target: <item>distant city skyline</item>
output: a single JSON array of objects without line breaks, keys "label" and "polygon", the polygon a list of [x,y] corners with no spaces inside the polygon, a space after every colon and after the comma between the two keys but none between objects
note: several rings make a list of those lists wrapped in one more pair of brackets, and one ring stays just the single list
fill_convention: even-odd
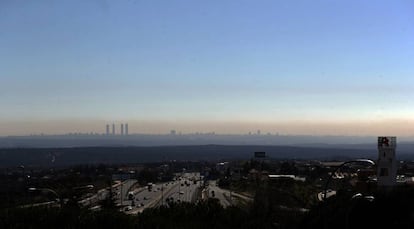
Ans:
[{"label": "distant city skyline", "polygon": [[130,124],[128,133],[167,133],[171,130],[186,132],[247,133],[273,133],[327,135],[384,135],[411,136],[414,131],[414,9],[414,2],[406,1],[290,1],[261,0],[257,1],[124,1],[0,1],[0,25],[2,32],[0,39],[0,108],[0,136],[40,134],[62,134],[72,132],[106,132],[106,125],[119,120]]},{"label": "distant city skyline", "polygon": [[[273,135],[313,135],[317,136],[326,135],[338,136],[342,135],[347,136],[381,136],[386,134],[407,137],[414,137],[414,125],[406,120],[390,120],[386,122],[379,121],[375,122],[342,122],[336,123],[327,121],[325,122],[306,122],[302,121],[274,123],[260,122],[243,122],[233,121],[213,122],[191,121],[186,122],[170,121],[144,121],[112,122],[98,121],[88,120],[78,120],[71,122],[64,120],[45,120],[43,121],[32,122],[24,121],[18,122],[0,123],[2,130],[1,136],[20,136],[45,134],[50,135],[58,135],[72,133],[88,133],[107,134],[107,128],[110,127],[109,134],[113,136],[112,127],[114,127],[115,135],[121,135],[120,128],[121,124],[124,124],[124,135],[125,135],[128,128],[128,134],[170,134],[174,131],[175,134],[204,133],[227,134],[239,134],[266,135],[269,133]],[[129,124],[127,129],[125,124]]]}]

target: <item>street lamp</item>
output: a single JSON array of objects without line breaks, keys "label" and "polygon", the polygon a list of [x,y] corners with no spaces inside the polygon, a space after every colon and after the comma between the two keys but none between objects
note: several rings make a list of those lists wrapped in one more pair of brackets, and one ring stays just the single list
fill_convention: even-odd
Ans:
[{"label": "street lamp", "polygon": [[178,183],[179,191],[178,199],[181,201],[181,195],[180,197],[181,193],[180,189],[181,185],[181,181],[179,179],[179,185]]},{"label": "street lamp", "polygon": [[371,166],[374,166],[375,164],[375,162],[369,159],[358,159],[349,161],[343,163],[334,170],[329,177],[326,183],[325,182],[324,191],[323,200],[325,201],[327,197],[327,190],[328,186],[332,179],[333,174],[334,174],[338,171],[343,167],[348,164],[354,163],[358,163],[363,164],[361,163],[367,164]]},{"label": "street lamp", "polygon": [[163,189],[164,191],[164,186],[165,185],[161,184],[161,188],[162,200],[161,204],[163,207],[164,203],[164,196]]}]

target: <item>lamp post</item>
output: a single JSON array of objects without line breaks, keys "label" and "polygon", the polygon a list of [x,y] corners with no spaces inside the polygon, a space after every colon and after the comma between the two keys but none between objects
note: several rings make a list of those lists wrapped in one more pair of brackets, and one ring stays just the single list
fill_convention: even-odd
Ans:
[{"label": "lamp post", "polygon": [[162,183],[161,186],[162,200],[161,204],[163,207],[164,203],[164,193],[163,195],[164,186]]},{"label": "lamp post", "polygon": [[181,181],[179,181],[179,186],[178,184],[179,189],[179,193],[178,197],[181,202],[181,190],[180,192]]},{"label": "lamp post", "polygon": [[328,178],[327,182],[325,183],[323,196],[323,200],[325,201],[327,197],[327,190],[328,186],[332,179],[333,174],[334,174],[346,165],[349,164],[354,163],[358,163],[363,164],[361,163],[368,164],[371,166],[374,166],[375,164],[375,162],[369,159],[357,159],[355,160],[347,161],[343,163],[334,170]]},{"label": "lamp post", "polygon": [[123,205],[123,183],[121,178],[120,191],[121,189],[120,194],[121,195],[120,198],[121,208]]}]

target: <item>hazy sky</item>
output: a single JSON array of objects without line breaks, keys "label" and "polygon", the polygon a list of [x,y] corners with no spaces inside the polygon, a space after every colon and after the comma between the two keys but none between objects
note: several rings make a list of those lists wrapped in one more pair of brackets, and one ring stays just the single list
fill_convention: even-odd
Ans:
[{"label": "hazy sky", "polygon": [[412,135],[414,131],[414,1],[392,1],[330,0],[322,1],[198,0],[178,1],[173,0],[85,1],[46,1],[0,0],[0,135],[40,133],[58,133],[82,131],[103,132],[105,123],[129,121],[132,132],[158,133],[173,129],[189,131],[232,133],[261,130],[271,132],[323,134],[387,134]]}]

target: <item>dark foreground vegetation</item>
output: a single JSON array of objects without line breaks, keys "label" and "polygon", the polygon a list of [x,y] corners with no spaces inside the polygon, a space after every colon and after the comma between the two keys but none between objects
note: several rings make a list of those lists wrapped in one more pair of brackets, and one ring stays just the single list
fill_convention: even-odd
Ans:
[{"label": "dark foreground vegetation", "polygon": [[343,190],[333,197],[328,199],[326,203],[322,203],[314,206],[301,223],[300,228],[335,228],[339,229],[360,228],[414,228],[414,188],[401,186],[396,188],[392,191],[378,191],[374,193],[375,200],[363,195],[356,196],[354,192],[350,192]]},{"label": "dark foreground vegetation", "polygon": [[246,208],[234,207],[223,208],[215,198],[193,204],[189,203],[174,204],[146,210],[137,216],[127,215],[109,206],[99,211],[92,211],[80,208],[75,205],[68,204],[61,208],[43,208],[45,207],[3,209],[0,213],[0,228],[86,228],[90,229],[97,228],[146,228],[150,229],[175,228],[239,228],[361,228],[414,228],[414,189],[406,188],[386,193],[377,193],[375,200],[369,200],[363,197],[352,198],[351,193],[343,192],[331,198],[325,203],[317,203],[307,212],[296,211],[292,209],[278,208],[274,205],[256,201]]},{"label": "dark foreground vegetation", "polygon": [[0,228],[87,228],[91,229],[96,228],[272,228],[272,223],[266,215],[256,215],[251,211],[246,211],[236,207],[223,208],[214,198],[207,201],[194,204],[186,203],[176,204],[166,207],[161,207],[152,209],[148,209],[138,216],[131,216],[120,212],[115,209],[105,209],[100,211],[94,212],[69,206],[62,208],[19,208],[2,210],[0,217]]},{"label": "dark foreground vegetation", "polygon": [[[363,174],[359,177],[351,176],[333,180],[329,187],[337,190],[336,194],[322,202],[318,196],[326,183],[325,177],[330,169],[322,164],[309,161],[266,161],[251,160],[229,163],[227,168],[217,167],[217,163],[195,162],[177,162],[136,165],[109,166],[105,165],[89,165],[58,169],[34,169],[22,166],[6,169],[0,175],[0,225],[0,229],[29,228],[140,228],[146,229],[203,228],[213,229],[217,228],[236,229],[251,228],[278,228],[282,229],[305,228],[333,228],[337,229],[362,228],[414,228],[414,182],[401,183],[392,190],[377,189]],[[199,196],[197,203],[168,202],[168,206],[147,209],[137,215],[129,215],[122,212],[112,191],[109,197],[96,203],[95,208],[79,204],[79,201],[101,190],[107,189],[113,185],[112,177],[127,174],[143,186],[149,182],[171,181],[173,175],[184,168],[188,171],[209,171],[205,178],[206,188],[212,180],[223,189],[231,190],[235,193],[247,193],[248,198],[234,198],[229,207],[224,208],[217,199]],[[57,202],[56,197],[50,193],[38,193],[30,191],[30,187],[46,187],[54,190],[59,194],[61,201]],[[413,172],[412,162],[400,164],[399,173],[412,177]],[[304,180],[283,177],[270,179],[266,174],[275,174],[294,175]],[[354,174],[360,167],[350,167],[341,169],[346,174]],[[34,207],[33,203],[41,203],[53,200],[52,205]],[[91,184],[93,189],[83,189]]]}]

